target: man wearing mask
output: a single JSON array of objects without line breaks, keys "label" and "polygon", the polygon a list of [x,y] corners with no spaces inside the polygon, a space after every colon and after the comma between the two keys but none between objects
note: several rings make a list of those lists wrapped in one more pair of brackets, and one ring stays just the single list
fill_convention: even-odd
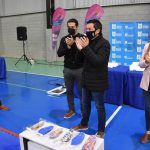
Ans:
[{"label": "man wearing mask", "polygon": [[[80,98],[80,104],[81,104],[81,89],[82,71],[83,71],[82,66],[83,68],[84,54],[83,55],[82,51],[79,51],[75,43],[75,41],[76,37],[80,37],[82,35],[77,32],[78,26],[78,21],[75,19],[69,19],[67,22],[68,32],[69,34],[65,36],[61,39],[59,48],[57,52],[57,53],[59,57],[64,56],[64,69],[63,74],[64,72],[64,77],[67,93],[67,98],[69,110],[64,116],[66,119],[71,117],[75,114],[74,97],[74,91],[73,93],[74,85],[75,80],[76,82],[78,87]],[[80,105],[81,111],[82,114],[82,106]]]},{"label": "man wearing mask", "polygon": [[92,98],[95,102],[97,111],[98,119],[98,129],[97,136],[101,138],[104,138],[105,125],[105,117],[104,96],[104,92],[108,87],[108,64],[110,52],[110,46],[109,42],[105,39],[103,38],[102,33],[102,24],[97,20],[91,20],[87,22],[86,29],[86,33],[87,37],[76,38],[76,44],[78,48],[82,52],[83,52],[85,56],[85,60],[83,66],[83,78],[82,99],[82,104],[83,108],[82,117],[81,123],[78,125],[73,127],[74,130],[84,130],[88,129],[88,124],[89,118],[91,111],[91,100]]}]

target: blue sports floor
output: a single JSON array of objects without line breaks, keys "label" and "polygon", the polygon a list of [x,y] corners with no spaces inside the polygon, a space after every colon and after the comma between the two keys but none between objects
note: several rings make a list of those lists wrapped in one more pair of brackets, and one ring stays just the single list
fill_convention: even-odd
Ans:
[{"label": "blue sports floor", "polygon": [[[4,128],[11,131],[19,134],[21,132],[28,126],[37,122],[42,118],[55,123],[61,126],[69,128],[79,123],[81,119],[79,103],[79,99],[75,98],[75,105],[77,113],[76,115],[69,119],[64,119],[63,117],[67,110],[67,103],[65,94],[58,97],[54,96],[47,96],[46,91],[56,87],[64,83],[63,78],[24,73],[8,71],[6,80],[0,80],[0,99],[2,99],[3,104],[7,105],[10,109],[10,111],[0,111],[0,127]],[[105,150],[150,150],[150,142],[143,145],[139,143],[140,138],[145,131],[144,111],[128,106],[124,106],[120,107],[115,105],[109,104],[105,104],[107,122],[105,138]],[[19,142],[18,138],[4,132],[0,130],[0,150],[20,150],[19,146]],[[91,134],[95,134],[97,129],[97,115],[95,107],[94,102],[92,102],[92,110],[89,123],[89,129],[84,133]],[[116,115],[111,119],[110,118],[116,111]]]}]

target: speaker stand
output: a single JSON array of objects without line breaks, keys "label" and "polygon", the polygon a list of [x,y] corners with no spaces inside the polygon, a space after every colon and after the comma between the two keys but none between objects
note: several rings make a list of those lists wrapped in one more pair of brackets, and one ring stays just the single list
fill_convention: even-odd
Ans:
[{"label": "speaker stand", "polygon": [[26,56],[25,51],[25,43],[23,39],[23,54],[18,60],[15,64],[16,66],[19,62],[19,60],[20,62],[23,57],[23,60],[30,64],[31,65],[32,65],[28,57]]}]

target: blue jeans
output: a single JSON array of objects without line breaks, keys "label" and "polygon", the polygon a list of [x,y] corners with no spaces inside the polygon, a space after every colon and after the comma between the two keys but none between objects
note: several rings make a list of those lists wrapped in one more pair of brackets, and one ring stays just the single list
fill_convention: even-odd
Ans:
[{"label": "blue jeans", "polygon": [[88,125],[88,123],[91,111],[91,100],[93,99],[95,101],[98,117],[98,131],[103,132],[104,132],[105,128],[105,122],[106,120],[105,115],[106,117],[105,113],[104,100],[103,96],[104,98],[104,92],[97,92],[91,91],[85,88],[82,88],[82,109],[83,111],[82,116],[81,125]]},{"label": "blue jeans", "polygon": [[148,91],[143,90],[145,102],[145,112],[146,126],[146,130],[149,131],[150,131],[150,85]]}]

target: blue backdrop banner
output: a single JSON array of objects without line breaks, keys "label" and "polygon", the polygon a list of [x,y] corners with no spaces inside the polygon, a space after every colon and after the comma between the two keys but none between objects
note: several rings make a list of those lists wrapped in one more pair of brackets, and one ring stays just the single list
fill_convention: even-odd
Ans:
[{"label": "blue backdrop banner", "polygon": [[144,22],[111,22],[110,25],[110,39],[111,49],[110,62],[116,62],[123,65],[129,65],[133,62],[138,62],[141,57],[144,46],[147,42],[150,42],[150,22],[146,21]]}]

